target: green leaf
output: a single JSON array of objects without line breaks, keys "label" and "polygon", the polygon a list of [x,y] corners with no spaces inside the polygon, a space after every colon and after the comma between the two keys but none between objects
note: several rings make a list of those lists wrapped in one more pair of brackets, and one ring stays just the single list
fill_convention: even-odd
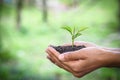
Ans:
[{"label": "green leaf", "polygon": [[73,36],[75,33],[75,26],[73,29]]},{"label": "green leaf", "polygon": [[89,27],[81,27],[78,31],[79,34],[80,32],[85,30]]},{"label": "green leaf", "polygon": [[61,28],[64,29],[68,31],[68,33],[69,31],[72,36],[72,31],[71,27],[67,26],[65,26]]},{"label": "green leaf", "polygon": [[80,36],[81,35],[83,35],[81,33],[77,33],[74,35],[74,39]]}]

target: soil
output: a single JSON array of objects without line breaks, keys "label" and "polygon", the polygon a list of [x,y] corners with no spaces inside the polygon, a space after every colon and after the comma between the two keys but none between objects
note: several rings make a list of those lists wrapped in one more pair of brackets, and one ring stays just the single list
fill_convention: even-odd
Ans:
[{"label": "soil", "polygon": [[75,46],[71,47],[73,46],[50,46],[52,47],[60,53],[63,54],[61,53],[67,52],[79,50],[83,48],[85,48],[85,46],[84,45],[80,46],[73,45]]}]

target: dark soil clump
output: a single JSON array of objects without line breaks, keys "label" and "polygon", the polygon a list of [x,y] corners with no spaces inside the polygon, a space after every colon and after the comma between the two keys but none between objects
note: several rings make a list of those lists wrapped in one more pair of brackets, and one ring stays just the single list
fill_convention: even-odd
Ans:
[{"label": "dark soil clump", "polygon": [[52,47],[60,53],[62,54],[62,53],[71,51],[75,51],[86,47],[84,45],[80,46],[75,46],[75,44],[72,48],[72,46],[50,46]]}]

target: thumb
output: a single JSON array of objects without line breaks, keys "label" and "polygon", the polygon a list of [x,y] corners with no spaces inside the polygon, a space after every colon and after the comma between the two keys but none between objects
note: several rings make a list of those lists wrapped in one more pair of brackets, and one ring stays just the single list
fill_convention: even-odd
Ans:
[{"label": "thumb", "polygon": [[67,52],[59,55],[59,59],[62,61],[66,61],[64,62],[68,61],[71,61],[78,60],[83,58],[81,53],[78,51],[74,51],[72,52]]}]

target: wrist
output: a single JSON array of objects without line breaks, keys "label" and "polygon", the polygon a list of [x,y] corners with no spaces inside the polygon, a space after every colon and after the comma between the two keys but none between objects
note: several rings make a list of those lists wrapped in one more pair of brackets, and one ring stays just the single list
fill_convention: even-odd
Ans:
[{"label": "wrist", "polygon": [[104,50],[104,53],[106,54],[105,58],[106,57],[105,61],[106,59],[106,63],[105,67],[120,67],[120,52],[111,50],[106,49],[108,50]]}]

